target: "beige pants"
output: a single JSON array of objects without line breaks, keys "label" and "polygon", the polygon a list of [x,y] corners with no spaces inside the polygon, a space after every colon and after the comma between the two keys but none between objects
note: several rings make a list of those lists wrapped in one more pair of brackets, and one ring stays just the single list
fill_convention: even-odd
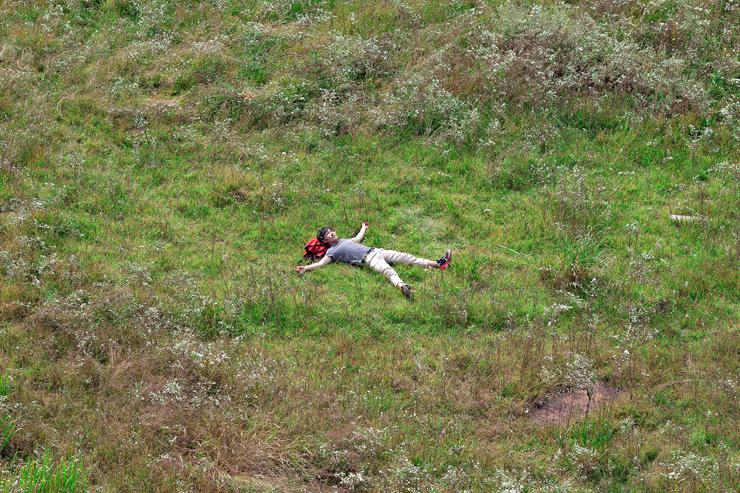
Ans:
[{"label": "beige pants", "polygon": [[418,258],[409,254],[380,248],[376,248],[366,256],[364,263],[373,270],[386,276],[396,286],[404,283],[395,271],[389,264],[394,263],[399,263],[427,267],[430,261],[425,259]]}]

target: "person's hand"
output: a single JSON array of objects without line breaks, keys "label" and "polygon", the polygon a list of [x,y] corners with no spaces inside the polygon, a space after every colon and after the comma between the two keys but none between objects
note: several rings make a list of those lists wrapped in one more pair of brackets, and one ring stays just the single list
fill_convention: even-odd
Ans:
[{"label": "person's hand", "polygon": [[296,271],[299,275],[304,273],[306,269],[306,266],[297,266]]},{"label": "person's hand", "polygon": [[368,223],[367,221],[363,223],[363,226],[368,227],[369,227],[369,221]]}]

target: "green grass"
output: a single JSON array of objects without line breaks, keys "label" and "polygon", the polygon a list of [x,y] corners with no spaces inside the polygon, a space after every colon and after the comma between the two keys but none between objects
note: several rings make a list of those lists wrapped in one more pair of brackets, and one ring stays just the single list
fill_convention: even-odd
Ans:
[{"label": "green grass", "polygon": [[15,423],[11,419],[10,415],[5,415],[0,418],[0,452],[7,447],[16,431]]},{"label": "green grass", "polygon": [[64,461],[55,465],[53,459],[50,455],[46,454],[40,458],[29,462],[17,468],[16,477],[11,479],[7,478],[0,480],[0,486],[10,488],[9,491],[15,491],[32,493],[46,491],[72,493],[86,491],[87,486],[86,475],[80,468],[78,462],[74,460]]},{"label": "green grass", "polygon": [[[735,488],[740,448],[736,410],[740,265],[738,118],[740,10],[709,2],[365,2],[305,1],[184,3],[116,0],[107,2],[1,4],[0,11],[0,475],[18,491],[430,491],[699,491]],[[400,266],[397,272],[417,290],[413,304],[373,271],[334,264],[298,277],[303,244],[327,224],[345,238],[356,234],[364,220],[371,223],[364,243],[436,259],[452,247],[454,266],[445,272]],[[616,398],[572,422],[541,424],[532,416],[559,396],[593,386],[598,381],[614,387]],[[693,221],[672,221],[669,213],[695,217]]]}]

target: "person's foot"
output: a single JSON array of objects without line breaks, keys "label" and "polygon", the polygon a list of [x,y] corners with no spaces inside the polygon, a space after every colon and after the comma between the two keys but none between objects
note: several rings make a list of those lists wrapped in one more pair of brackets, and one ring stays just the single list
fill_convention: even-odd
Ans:
[{"label": "person's foot", "polygon": [[404,284],[400,286],[400,288],[402,292],[409,300],[413,300],[414,291],[412,290],[411,286],[407,284]]},{"label": "person's foot", "polygon": [[438,265],[438,266],[441,270],[445,270],[451,263],[451,250],[447,250],[447,251],[444,256],[436,261]]}]

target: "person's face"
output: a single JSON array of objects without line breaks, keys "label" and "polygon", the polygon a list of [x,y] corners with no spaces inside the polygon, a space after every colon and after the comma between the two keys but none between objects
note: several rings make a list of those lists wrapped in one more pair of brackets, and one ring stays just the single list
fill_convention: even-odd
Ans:
[{"label": "person's face", "polygon": [[338,241],[338,237],[335,231],[331,230],[330,230],[324,234],[324,242],[328,244],[332,245]]}]

